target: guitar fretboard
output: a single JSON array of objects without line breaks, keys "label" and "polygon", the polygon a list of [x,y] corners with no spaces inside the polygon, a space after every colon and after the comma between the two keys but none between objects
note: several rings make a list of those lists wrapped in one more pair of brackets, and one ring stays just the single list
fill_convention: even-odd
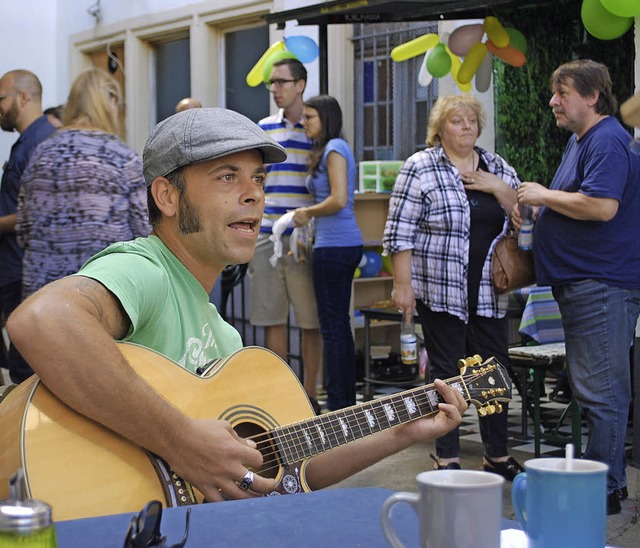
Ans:
[{"label": "guitar fretboard", "polygon": [[[427,385],[394,395],[388,396],[319,416],[291,425],[280,427],[271,432],[273,439],[277,446],[284,465],[298,462],[331,449],[395,426],[430,415],[438,411],[438,404],[444,401],[433,385]],[[459,391],[465,399],[469,399],[465,384],[461,376],[445,381]]]}]

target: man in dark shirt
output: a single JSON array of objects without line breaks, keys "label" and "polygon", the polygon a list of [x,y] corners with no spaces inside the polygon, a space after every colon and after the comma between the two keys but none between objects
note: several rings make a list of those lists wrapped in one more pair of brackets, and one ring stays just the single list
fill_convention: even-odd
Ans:
[{"label": "man in dark shirt", "polygon": [[[17,131],[21,135],[11,149],[9,160],[5,163],[0,188],[0,266],[0,318],[3,322],[20,302],[22,281],[22,250],[16,240],[15,226],[16,220],[16,209],[20,179],[35,148],[56,130],[43,113],[42,106],[42,86],[35,74],[25,70],[13,70],[0,77],[0,127],[7,132]],[[33,372],[12,345],[7,356],[4,351],[0,352],[0,366],[9,369],[12,381],[18,383],[30,376]]]}]

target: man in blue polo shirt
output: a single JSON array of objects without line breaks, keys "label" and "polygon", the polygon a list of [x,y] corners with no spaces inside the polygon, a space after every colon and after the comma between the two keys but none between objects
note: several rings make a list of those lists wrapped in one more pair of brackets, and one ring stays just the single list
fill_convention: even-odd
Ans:
[{"label": "man in blue polo shirt", "polygon": [[307,72],[303,64],[296,59],[285,59],[274,63],[267,86],[280,110],[277,114],[261,120],[258,125],[270,136],[287,150],[286,162],[267,166],[268,175],[265,185],[265,209],[255,254],[249,266],[250,290],[250,320],[253,325],[265,327],[265,346],[287,361],[287,336],[286,327],[290,305],[294,308],[295,324],[302,329],[302,358],[304,369],[304,387],[316,411],[321,412],[317,400],[316,385],[322,362],[322,338],[320,333],[316,302],[312,279],[310,257],[304,262],[297,262],[289,252],[292,227],[287,228],[282,238],[283,252],[274,267],[269,261],[274,252],[274,246],[270,239],[274,224],[285,212],[313,204],[305,184],[312,141],[307,138],[302,125],[303,95],[307,81]]},{"label": "man in blue polo shirt", "polygon": [[578,60],[560,66],[551,77],[553,95],[550,103],[558,126],[572,132],[561,162],[549,187],[526,181],[518,189],[518,203],[539,207],[534,236],[537,280],[540,285],[551,285],[560,309],[565,335],[567,365],[573,394],[587,421],[589,438],[583,457],[609,465],[607,514],[621,512],[620,500],[627,498],[626,463],[624,449],[631,393],[630,368],[630,350],[640,309],[640,241],[638,237],[638,220],[640,216],[640,157],[632,152],[629,145],[631,137],[614,116],[617,107],[607,66],[588,60]]},{"label": "man in blue polo shirt", "polygon": [[[56,130],[42,110],[42,86],[36,75],[26,70],[15,70],[5,73],[0,80],[0,126],[2,130],[10,132],[17,131],[21,135],[12,147],[10,156],[4,167],[0,189],[0,315],[5,320],[20,302],[22,287],[22,260],[23,252],[16,240],[15,226],[16,220],[16,209],[20,179],[35,148]],[[30,376],[33,372],[12,345],[7,359],[4,352],[0,352],[0,365],[9,370],[12,381],[18,383]]]}]

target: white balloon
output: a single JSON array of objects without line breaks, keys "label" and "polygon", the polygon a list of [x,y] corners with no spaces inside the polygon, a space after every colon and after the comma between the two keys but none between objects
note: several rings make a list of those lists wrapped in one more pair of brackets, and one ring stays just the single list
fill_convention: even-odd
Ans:
[{"label": "white balloon", "polygon": [[432,80],[432,76],[428,70],[426,65],[429,52],[427,52],[424,56],[418,76],[418,83],[423,86],[428,86]]},{"label": "white balloon", "polygon": [[493,55],[490,53],[488,51],[475,74],[475,87],[478,92],[486,92],[489,88],[491,83],[492,73],[492,63]]}]

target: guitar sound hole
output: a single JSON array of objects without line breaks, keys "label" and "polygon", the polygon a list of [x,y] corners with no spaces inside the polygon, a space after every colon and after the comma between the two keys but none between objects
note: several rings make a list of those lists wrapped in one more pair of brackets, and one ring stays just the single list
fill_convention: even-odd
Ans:
[{"label": "guitar sound hole", "polygon": [[[261,436],[257,439],[253,439],[258,444],[258,448],[263,456],[263,464],[258,473],[262,476],[268,478],[276,478],[279,472],[280,464],[277,455],[277,449],[272,439],[266,436]],[[253,438],[265,433],[264,429],[253,423],[245,422],[234,425],[233,428],[240,437],[245,438]]]}]

